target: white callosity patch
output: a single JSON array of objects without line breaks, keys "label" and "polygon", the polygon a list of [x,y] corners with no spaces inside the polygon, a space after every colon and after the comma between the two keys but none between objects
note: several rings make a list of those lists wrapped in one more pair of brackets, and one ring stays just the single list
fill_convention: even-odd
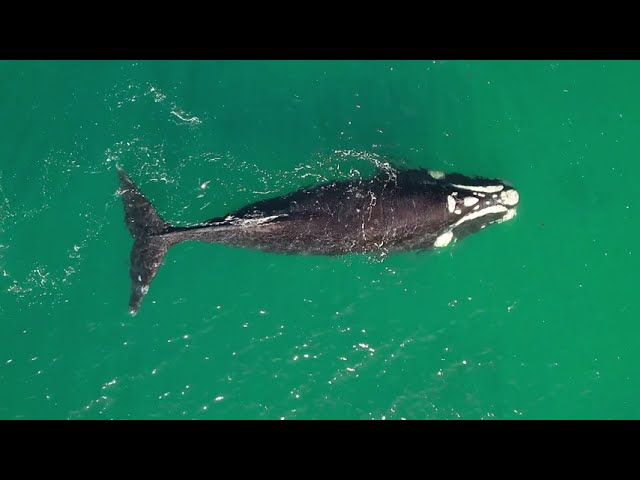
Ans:
[{"label": "white callosity patch", "polygon": [[452,231],[448,231],[438,236],[434,243],[434,247],[438,248],[448,246],[451,241],[453,238],[453,233]]},{"label": "white callosity patch", "polygon": [[452,186],[462,189],[474,192],[491,193],[496,193],[502,191],[505,187],[502,185],[497,185],[475,186],[471,186],[456,184],[452,184]]},{"label": "white callosity patch", "polygon": [[510,206],[516,206],[519,202],[519,193],[514,189],[504,191],[500,193],[500,202],[505,205]]},{"label": "white callosity patch", "polygon": [[507,221],[515,217],[517,212],[517,210],[515,209],[509,209],[507,213],[500,219],[496,222],[501,223]]},{"label": "white callosity patch", "polygon": [[447,197],[447,205],[449,213],[453,213],[456,207],[456,202],[454,198],[450,195],[448,196]]},{"label": "white callosity patch", "polygon": [[[471,191],[474,196],[464,197],[461,202],[466,208],[473,207],[473,209],[460,218],[451,228],[455,228],[464,223],[489,215],[503,215],[486,223],[501,223],[512,219],[516,214],[516,207],[519,202],[519,195],[516,189],[508,188],[506,191],[504,185],[475,186],[453,185],[455,187]],[[491,194],[492,199],[487,199],[483,202],[479,201],[486,194]],[[460,209],[456,205],[454,209],[454,213],[461,213]],[[438,238],[439,243],[444,242],[445,238],[442,239]],[[449,211],[451,207],[448,201]],[[485,224],[480,228],[485,228]]]},{"label": "white callosity patch", "polygon": [[465,197],[463,201],[464,206],[466,207],[470,207],[474,205],[479,202],[479,199],[476,197]]},{"label": "white callosity patch", "polygon": [[445,176],[444,172],[436,170],[429,170],[428,173],[435,179],[440,179],[444,177]]},{"label": "white callosity patch", "polygon": [[481,210],[475,211],[468,214],[463,217],[454,224],[456,227],[464,223],[486,215],[493,214],[504,213],[508,211],[507,207],[500,205],[493,205],[488,207]]}]

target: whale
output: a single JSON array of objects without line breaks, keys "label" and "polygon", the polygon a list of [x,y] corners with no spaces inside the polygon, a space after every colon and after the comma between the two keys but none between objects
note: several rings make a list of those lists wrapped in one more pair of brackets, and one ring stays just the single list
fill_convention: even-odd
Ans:
[{"label": "whale", "polygon": [[149,199],[145,196],[123,168],[118,165],[119,191],[123,201],[125,223],[133,240],[130,255],[130,286],[129,313],[135,315],[169,249],[176,244],[187,241],[207,242],[231,247],[248,248],[276,254],[333,256],[352,254],[393,254],[398,252],[425,251],[445,247],[492,224],[500,223],[512,219],[516,214],[520,199],[518,191],[507,181],[486,177],[418,168],[396,168],[379,168],[369,177],[327,182],[249,204],[220,216],[191,225],[174,225],[164,220]]}]

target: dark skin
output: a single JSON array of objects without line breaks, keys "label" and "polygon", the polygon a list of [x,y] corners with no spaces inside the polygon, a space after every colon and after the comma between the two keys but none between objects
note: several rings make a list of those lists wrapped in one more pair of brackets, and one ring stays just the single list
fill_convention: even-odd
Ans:
[{"label": "dark skin", "polygon": [[[254,203],[223,217],[215,218],[200,225],[173,230],[168,236],[182,240],[196,240],[252,248],[279,253],[296,254],[337,255],[341,254],[428,248],[447,224],[451,215],[447,209],[446,197],[451,191],[447,186],[436,181],[424,170],[410,171],[381,172],[371,179],[339,182],[302,190],[283,196]],[[269,219],[260,225],[260,219]]]},{"label": "dark skin", "polygon": [[478,194],[475,204],[465,205],[463,199],[475,194],[455,185],[482,186],[502,185],[499,181],[453,174],[435,177],[426,170],[407,170],[383,169],[372,178],[330,183],[250,204],[223,217],[218,217],[193,226],[176,227],[165,222],[124,171],[119,170],[126,224],[134,240],[131,255],[130,277],[131,281],[130,312],[136,312],[168,249],[176,243],[192,240],[249,248],[284,254],[339,255],[350,253],[392,252],[430,249],[441,234],[446,233],[451,236],[451,229],[457,227],[456,236],[472,233],[500,216],[484,215],[472,218],[481,206],[485,208],[496,202],[497,195]]}]

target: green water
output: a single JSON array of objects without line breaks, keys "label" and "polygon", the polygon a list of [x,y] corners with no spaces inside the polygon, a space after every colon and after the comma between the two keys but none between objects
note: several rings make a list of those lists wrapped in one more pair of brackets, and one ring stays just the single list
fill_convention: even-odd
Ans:
[{"label": "green water", "polygon": [[[640,63],[591,61],[199,62],[3,62],[0,70],[0,418],[41,419],[445,419],[640,418],[640,332],[637,288],[640,151]],[[520,192],[521,202],[516,219],[494,226],[438,252],[389,256],[383,262],[360,256],[331,258],[284,256],[207,244],[185,243],[171,249],[136,317],[128,315],[130,237],[124,225],[115,166],[122,164],[167,220],[178,223],[198,222],[248,203],[326,180],[368,173],[378,158],[400,165],[507,178]]]}]

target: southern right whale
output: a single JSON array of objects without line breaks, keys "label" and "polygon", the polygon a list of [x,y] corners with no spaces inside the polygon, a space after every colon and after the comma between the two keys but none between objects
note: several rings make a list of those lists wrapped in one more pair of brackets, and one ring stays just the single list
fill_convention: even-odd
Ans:
[{"label": "southern right whale", "polygon": [[191,240],[243,247],[284,254],[337,255],[350,253],[395,252],[443,247],[490,224],[506,221],[515,215],[519,199],[518,191],[502,180],[420,169],[381,169],[371,178],[327,183],[251,204],[227,214],[195,225],[175,226],[165,221],[124,171],[118,167],[126,224],[134,240],[130,258],[131,293],[129,303],[130,313],[135,315],[169,247],[181,242]]}]

